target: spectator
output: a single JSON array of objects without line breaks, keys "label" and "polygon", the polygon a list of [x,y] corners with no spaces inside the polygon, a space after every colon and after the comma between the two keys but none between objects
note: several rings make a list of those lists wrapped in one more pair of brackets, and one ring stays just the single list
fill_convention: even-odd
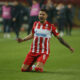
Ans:
[{"label": "spectator", "polygon": [[66,28],[66,33],[67,35],[71,35],[72,27],[73,23],[72,25],[72,17],[73,19],[72,12],[72,5],[70,4],[68,4],[66,8],[66,26],[65,24]]},{"label": "spectator", "polygon": [[58,26],[58,30],[60,34],[60,36],[63,36],[64,34],[64,29],[65,17],[65,8],[63,4],[61,3],[56,7],[57,11],[57,20]]},{"label": "spectator", "polygon": [[14,3],[14,5],[12,11],[12,19],[14,32],[16,33],[16,38],[19,38],[19,34],[21,26],[22,26],[23,19],[23,15],[24,11],[23,13],[23,9],[22,5],[17,1],[19,0],[15,0]]},{"label": "spectator", "polygon": [[30,32],[32,29],[33,23],[36,21],[38,21],[38,16],[40,9],[40,5],[37,0],[33,0],[32,3],[32,5],[30,11],[29,24],[28,30],[28,34],[30,34]]},{"label": "spectator", "polygon": [[4,38],[10,38],[10,33],[11,21],[11,7],[9,6],[7,1],[6,0],[5,5],[2,6],[2,15],[4,28]]}]

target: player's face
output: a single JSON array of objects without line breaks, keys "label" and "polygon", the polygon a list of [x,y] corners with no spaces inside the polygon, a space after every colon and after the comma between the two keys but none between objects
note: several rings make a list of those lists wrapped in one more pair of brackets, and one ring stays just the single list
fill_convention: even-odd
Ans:
[{"label": "player's face", "polygon": [[40,22],[44,22],[46,20],[48,15],[45,13],[47,12],[41,11],[39,13],[39,18]]}]

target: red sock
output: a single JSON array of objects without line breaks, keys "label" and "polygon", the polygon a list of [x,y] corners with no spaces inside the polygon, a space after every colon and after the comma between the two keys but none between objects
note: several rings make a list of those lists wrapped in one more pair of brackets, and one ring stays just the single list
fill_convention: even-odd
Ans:
[{"label": "red sock", "polygon": [[43,69],[38,67],[35,67],[35,71],[38,72],[43,72]]},{"label": "red sock", "polygon": [[32,67],[28,68],[30,69],[25,69],[21,68],[21,71],[24,72],[28,72],[32,71]]}]

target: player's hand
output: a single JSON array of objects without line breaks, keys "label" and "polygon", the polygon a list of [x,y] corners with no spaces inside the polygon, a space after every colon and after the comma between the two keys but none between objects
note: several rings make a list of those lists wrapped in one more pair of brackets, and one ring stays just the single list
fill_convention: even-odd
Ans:
[{"label": "player's hand", "polygon": [[16,39],[19,43],[23,42],[24,40],[20,38]]},{"label": "player's hand", "polygon": [[73,54],[74,50],[73,47],[72,49],[71,47],[70,50]]}]

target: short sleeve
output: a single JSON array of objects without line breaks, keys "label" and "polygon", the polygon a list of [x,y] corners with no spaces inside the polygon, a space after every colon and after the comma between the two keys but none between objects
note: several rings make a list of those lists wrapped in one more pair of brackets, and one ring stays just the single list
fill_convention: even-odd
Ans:
[{"label": "short sleeve", "polygon": [[52,26],[52,33],[54,36],[58,36],[59,34],[55,26],[52,24],[51,28]]},{"label": "short sleeve", "polygon": [[36,25],[37,22],[34,22],[32,30],[33,35],[34,33],[34,29]]}]

